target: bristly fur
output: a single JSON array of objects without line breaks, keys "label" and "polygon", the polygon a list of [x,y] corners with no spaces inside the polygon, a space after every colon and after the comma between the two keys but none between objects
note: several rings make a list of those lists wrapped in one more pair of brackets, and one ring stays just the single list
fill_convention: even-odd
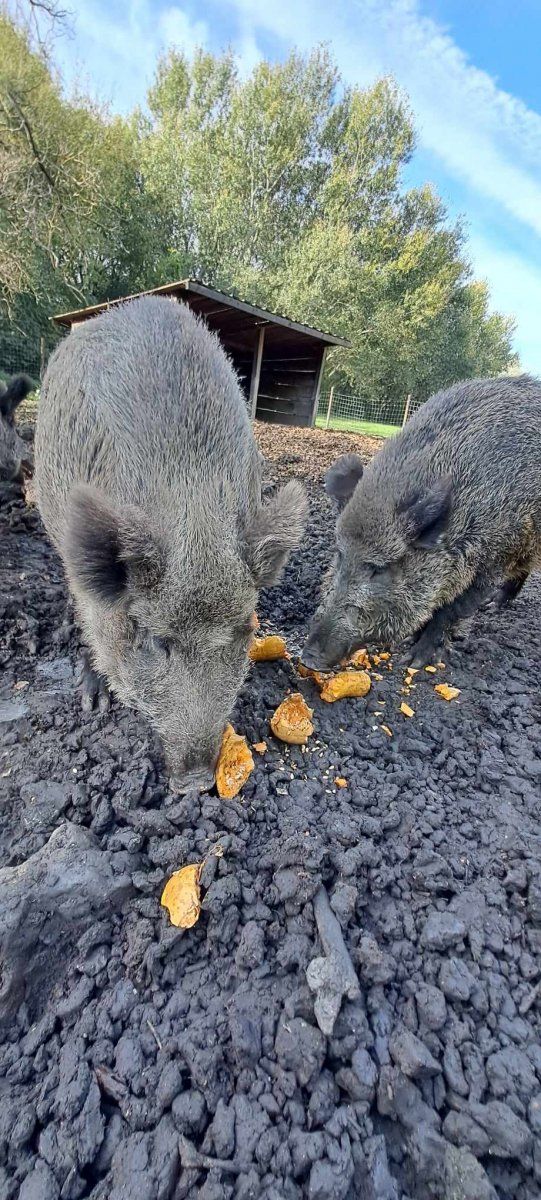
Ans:
[{"label": "bristly fur", "polygon": [[357,484],[362,477],[364,469],[362,461],[356,453],[348,453],[337,460],[325,475],[324,483],[327,493],[337,501],[339,509],[342,509],[352,496]]},{"label": "bristly fur", "polygon": [[280,489],[261,509],[250,530],[248,550],[248,557],[254,577],[259,587],[267,587],[277,583],[291,550],[297,546],[303,534],[308,513],[308,502],[302,485],[297,481],[292,480]]},{"label": "bristly fur", "polygon": [[225,725],[247,670],[247,647],[258,588],[276,579],[304,527],[306,504],[300,484],[289,484],[264,505],[261,499],[262,466],[238,380],[219,340],[189,308],[173,300],[148,296],[113,308],[74,329],[52,355],[43,381],[36,432],[36,480],[38,501],[44,522],[62,557],[94,664],[122,700],[147,715],[160,735],[176,780],[202,768],[211,772]]},{"label": "bristly fur", "polygon": [[336,527],[338,551],[332,586],[328,587],[309,633],[308,645],[312,667],[318,662],[331,666],[345,651],[370,639],[383,644],[401,641],[417,632],[441,610],[459,614],[458,599],[466,594],[480,598],[503,580],[516,579],[520,587],[530,570],[541,567],[541,383],[529,376],[466,381],[432,397],[416,413],[397,436],[386,442],[352,489],[346,460],[340,460],[329,473],[331,491],[350,492]]}]

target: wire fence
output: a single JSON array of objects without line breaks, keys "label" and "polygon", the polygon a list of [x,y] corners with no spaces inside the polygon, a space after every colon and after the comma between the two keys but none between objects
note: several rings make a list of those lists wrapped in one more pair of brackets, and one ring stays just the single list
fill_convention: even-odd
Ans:
[{"label": "wire fence", "polygon": [[0,380],[22,372],[29,376],[37,389],[51,353],[59,340],[59,335],[56,331],[52,330],[46,334],[32,334],[26,335],[19,329],[0,325]]},{"label": "wire fence", "polygon": [[316,427],[358,433],[376,437],[386,437],[393,436],[419,407],[421,402],[408,395],[402,400],[380,400],[343,392],[332,388],[320,394],[316,419]]},{"label": "wire fence", "polygon": [[[345,392],[332,387],[320,394],[315,425],[320,428],[357,433],[382,438],[394,435],[422,403],[409,395],[402,400],[381,400]],[[44,334],[24,334],[21,330],[0,324],[0,381],[20,372],[28,374],[35,385],[36,393],[28,402],[35,405],[40,381],[51,353],[62,335],[60,331],[52,330]]]}]

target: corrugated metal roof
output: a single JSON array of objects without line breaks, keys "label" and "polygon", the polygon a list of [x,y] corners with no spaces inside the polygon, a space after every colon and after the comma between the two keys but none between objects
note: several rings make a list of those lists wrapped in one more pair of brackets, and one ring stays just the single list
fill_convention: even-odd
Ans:
[{"label": "corrugated metal roof", "polygon": [[74,322],[85,320],[113,306],[147,295],[173,295],[184,292],[202,296],[228,307],[233,307],[254,317],[254,324],[265,322],[280,325],[328,344],[350,346],[348,340],[330,333],[312,328],[284,316],[248,303],[231,294],[219,291],[210,287],[199,280],[190,278],[180,281],[176,281],[145,291],[69,312],[55,315],[50,319],[59,325],[71,326]]}]

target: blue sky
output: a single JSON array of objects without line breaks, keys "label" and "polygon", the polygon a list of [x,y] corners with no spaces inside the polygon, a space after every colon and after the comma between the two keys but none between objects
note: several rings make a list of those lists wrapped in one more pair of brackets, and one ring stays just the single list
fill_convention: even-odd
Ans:
[{"label": "blue sky", "polygon": [[55,57],[65,76],[124,113],[144,99],[158,53],[173,43],[189,52],[201,44],[215,51],[230,44],[238,54],[243,71],[249,71],[260,57],[281,58],[294,46],[306,52],[322,40],[330,46],[347,83],[366,85],[382,74],[392,74],[410,96],[418,135],[418,148],[408,171],[408,183],[433,182],[452,215],[466,218],[470,254],[476,276],[488,279],[494,306],[517,317],[516,346],[524,368],[541,374],[541,75],[538,62],[541,39],[541,4],[534,0],[414,0],[345,0],[332,6],[328,0],[192,0],[176,3],[154,0],[76,0],[72,3],[73,33],[55,42]]}]

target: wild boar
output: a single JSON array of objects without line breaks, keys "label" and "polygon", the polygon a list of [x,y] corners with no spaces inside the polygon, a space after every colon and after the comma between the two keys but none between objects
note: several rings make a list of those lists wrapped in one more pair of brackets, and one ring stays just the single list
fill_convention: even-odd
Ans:
[{"label": "wild boar", "polygon": [[14,481],[20,478],[22,463],[32,461],[32,451],[19,435],[16,428],[14,418],[16,409],[25,398],[32,391],[32,383],[25,375],[19,375],[12,378],[8,385],[0,382],[0,480],[6,482]]},{"label": "wild boar", "polygon": [[517,596],[532,569],[541,566],[541,384],[529,376],[466,381],[433,396],[415,414],[397,436],[387,441],[367,467],[354,455],[346,455],[328,471],[325,487],[340,509],[336,527],[336,558],[325,588],[324,599],[312,622],[302,661],[316,670],[328,669],[354,649],[368,642],[391,645],[416,636],[412,659],[417,666],[438,660],[444,640],[491,597],[499,607]]},{"label": "wild boar", "polygon": [[87,704],[103,694],[103,678],[121,701],[145,714],[161,737],[175,790],[210,787],[223,730],[248,667],[247,653],[259,588],[274,584],[304,527],[306,503],[302,486],[293,480],[263,503],[261,492],[262,465],[237,377],[218,339],[188,307],[165,298],[145,297],[115,307],[75,328],[53,353],[44,379],[36,432],[36,491],[44,523],[62,558],[95,673],[87,667],[85,679]]}]

